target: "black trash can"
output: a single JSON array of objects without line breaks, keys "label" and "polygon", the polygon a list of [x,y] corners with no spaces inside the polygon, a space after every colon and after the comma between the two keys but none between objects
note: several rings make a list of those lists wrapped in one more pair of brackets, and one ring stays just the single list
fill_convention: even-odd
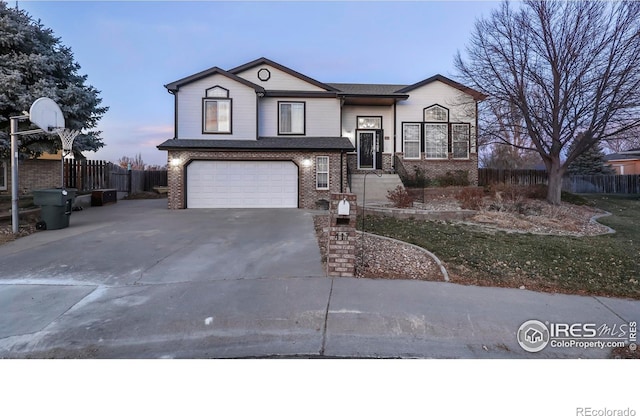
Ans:
[{"label": "black trash can", "polygon": [[41,220],[36,224],[36,228],[40,230],[48,230],[68,228],[76,193],[76,188],[67,188],[65,189],[57,188],[51,189],[33,190],[33,200],[35,205],[41,206]]}]

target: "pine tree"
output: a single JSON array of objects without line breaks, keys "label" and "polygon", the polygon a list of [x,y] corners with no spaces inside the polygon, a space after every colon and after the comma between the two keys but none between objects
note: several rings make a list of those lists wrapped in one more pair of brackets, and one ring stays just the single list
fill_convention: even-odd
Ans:
[{"label": "pine tree", "polygon": [[[575,175],[608,175],[615,174],[615,170],[605,161],[604,156],[605,156],[600,143],[598,142],[589,149],[585,151],[580,155],[569,165],[568,170],[569,173]],[[569,152],[571,152],[576,142],[573,142],[569,147]]]},{"label": "pine tree", "polygon": [[[71,49],[63,45],[58,37],[55,37],[53,31],[34,19],[24,11],[8,7],[7,3],[0,0],[0,159],[9,157],[10,149],[10,130],[9,117],[19,115],[24,111],[28,111],[33,101],[40,97],[52,98],[60,107],[65,117],[66,127],[70,129],[80,129],[84,131],[74,140],[74,151],[97,150],[105,145],[100,136],[101,132],[95,130],[99,121],[108,108],[100,105],[102,101],[97,90],[92,86],[86,84],[87,76],[79,74],[80,66],[74,59]],[[38,134],[21,137],[20,152],[22,156],[36,156],[44,152],[57,152],[61,147],[61,142],[57,135]]]}]

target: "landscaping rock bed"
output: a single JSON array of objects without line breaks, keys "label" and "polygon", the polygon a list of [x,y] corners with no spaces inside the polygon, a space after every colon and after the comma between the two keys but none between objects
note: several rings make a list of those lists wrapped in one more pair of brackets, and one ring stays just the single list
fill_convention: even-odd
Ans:
[{"label": "landscaping rock bed", "polygon": [[517,202],[517,207],[506,203],[501,206],[487,204],[486,208],[478,210],[466,210],[461,208],[461,203],[454,198],[443,195],[426,203],[414,203],[412,208],[395,208],[390,204],[368,204],[365,210],[366,215],[381,215],[404,219],[411,218],[429,220],[449,221],[481,227],[488,231],[498,231],[553,235],[576,236],[576,237],[600,235],[615,232],[609,228],[599,223],[594,220],[609,214],[599,209],[584,205],[577,205],[565,203],[556,206],[537,199],[525,199]]},{"label": "landscaping rock bed", "polygon": [[[365,233],[359,233],[356,248],[356,277],[419,280],[442,281],[446,279],[437,261],[424,249],[394,240]],[[329,222],[329,215],[319,215],[314,217],[314,223],[323,262],[326,262],[327,241]]]}]

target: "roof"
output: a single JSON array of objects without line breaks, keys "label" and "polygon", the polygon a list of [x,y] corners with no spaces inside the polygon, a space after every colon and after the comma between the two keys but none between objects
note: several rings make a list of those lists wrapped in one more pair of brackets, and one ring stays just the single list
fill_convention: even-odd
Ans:
[{"label": "roof", "polygon": [[627,160],[640,160],[640,151],[635,152],[631,151],[627,151],[627,152],[616,153],[610,154],[604,156],[604,160],[608,161]]},{"label": "roof", "polygon": [[397,91],[407,86],[406,85],[390,84],[371,84],[349,83],[329,83],[329,85],[340,91],[340,93],[356,95],[405,95],[403,94],[397,94],[396,91]]},{"label": "roof", "polygon": [[320,150],[338,150],[353,151],[354,147],[348,138],[340,137],[261,137],[257,140],[215,140],[207,139],[170,139],[157,146],[159,150],[180,149],[199,149],[240,150]]},{"label": "roof", "polygon": [[459,83],[439,74],[437,74],[431,77],[414,84],[407,86],[397,91],[399,93],[406,93],[430,83],[437,81],[444,83],[461,91],[472,96],[475,100],[483,100],[489,97],[485,94]]},{"label": "roof", "polygon": [[232,73],[224,70],[218,67],[213,67],[208,69],[187,77],[181,79],[165,85],[165,88],[172,92],[178,91],[181,86],[191,83],[215,74],[220,74],[248,86],[258,92],[264,92],[264,88]]},{"label": "roof", "polygon": [[[388,104],[398,100],[403,100],[409,98],[408,92],[433,82],[439,81],[470,95],[477,100],[483,100],[487,98],[485,94],[438,74],[411,85],[389,84],[332,83],[323,83],[266,58],[262,57],[250,62],[226,71],[216,67],[208,69],[165,85],[170,92],[176,92],[182,86],[217,73],[221,74],[252,88],[257,92],[265,93],[266,90],[262,87],[236,75],[249,69],[262,65],[269,65],[306,82],[326,90],[326,92],[315,92],[319,96],[328,96],[332,93],[351,99],[355,103],[367,104],[366,99],[376,99],[379,104]],[[286,92],[280,91],[268,91],[273,96],[281,96]],[[297,92],[301,94],[309,94],[309,92]]]},{"label": "roof", "polygon": [[307,76],[275,62],[263,57],[262,57],[255,60],[229,70],[232,74],[237,74],[251,68],[262,65],[267,65],[271,66],[302,80],[311,84],[324,89],[328,91],[335,91],[335,89],[327,84],[321,82]]}]

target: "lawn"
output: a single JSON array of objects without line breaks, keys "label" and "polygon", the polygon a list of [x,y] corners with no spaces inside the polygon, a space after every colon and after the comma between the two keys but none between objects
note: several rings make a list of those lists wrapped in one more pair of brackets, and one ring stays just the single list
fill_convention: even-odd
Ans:
[{"label": "lawn", "polygon": [[599,221],[616,230],[615,234],[592,237],[568,237],[498,232],[489,232],[479,227],[441,222],[372,217],[366,217],[366,231],[412,243],[430,250],[444,262],[453,282],[478,285],[523,288],[551,292],[587,294],[640,299],[640,198],[608,195],[591,195],[586,197],[590,204],[614,214]]}]

